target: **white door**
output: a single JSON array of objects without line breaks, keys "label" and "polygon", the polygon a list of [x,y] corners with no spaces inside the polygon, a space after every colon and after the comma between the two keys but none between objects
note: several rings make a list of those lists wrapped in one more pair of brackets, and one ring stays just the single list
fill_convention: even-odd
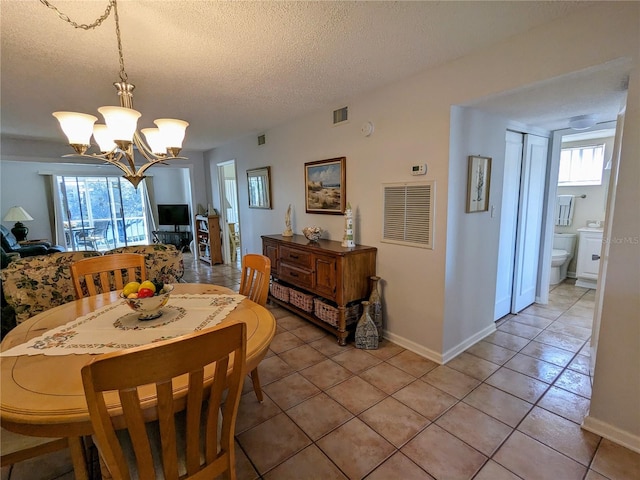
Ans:
[{"label": "white door", "polygon": [[539,262],[540,241],[541,239],[545,181],[548,152],[548,138],[527,134],[524,137],[524,143],[520,191],[519,210],[516,239],[516,247],[514,279],[514,285],[511,312],[516,313],[535,302]]},{"label": "white door", "polygon": [[505,163],[504,169],[503,194],[501,208],[500,230],[496,293],[494,316],[494,321],[499,319],[511,312],[515,255],[517,216],[518,218],[518,205],[523,146],[523,133],[507,131],[506,136]]}]

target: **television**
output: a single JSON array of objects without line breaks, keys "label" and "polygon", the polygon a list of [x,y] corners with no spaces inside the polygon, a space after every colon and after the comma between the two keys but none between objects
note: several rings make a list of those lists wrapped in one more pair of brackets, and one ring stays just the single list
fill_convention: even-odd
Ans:
[{"label": "television", "polygon": [[157,204],[158,212],[158,220],[160,225],[173,225],[176,231],[178,231],[178,226],[191,225],[190,219],[189,208],[187,204]]}]

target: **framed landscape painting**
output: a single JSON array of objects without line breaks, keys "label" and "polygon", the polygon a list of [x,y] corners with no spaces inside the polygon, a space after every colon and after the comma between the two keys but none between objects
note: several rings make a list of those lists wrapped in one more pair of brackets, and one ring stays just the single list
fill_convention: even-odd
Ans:
[{"label": "framed landscape painting", "polygon": [[346,200],[346,157],[336,158],[305,163],[305,205],[307,213],[338,214],[343,214],[345,210]]}]

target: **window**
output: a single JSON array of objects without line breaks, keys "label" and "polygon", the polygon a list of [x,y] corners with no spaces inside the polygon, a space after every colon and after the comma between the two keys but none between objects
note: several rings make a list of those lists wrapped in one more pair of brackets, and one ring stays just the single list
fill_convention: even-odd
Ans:
[{"label": "window", "polygon": [[602,177],[604,158],[604,144],[599,145],[585,146],[570,148],[563,148],[561,151],[559,176],[558,181],[558,186],[576,186],[599,185],[602,183]]},{"label": "window", "polygon": [[149,233],[151,224],[144,183],[136,190],[128,181],[122,181],[120,177],[90,177],[58,176],[57,181],[57,189],[62,213],[66,246],[70,250],[96,250],[103,251],[122,246],[150,243]]}]

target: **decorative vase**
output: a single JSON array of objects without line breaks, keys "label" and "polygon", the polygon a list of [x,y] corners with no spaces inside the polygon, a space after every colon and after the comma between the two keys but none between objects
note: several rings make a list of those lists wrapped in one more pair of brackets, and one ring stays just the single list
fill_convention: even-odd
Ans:
[{"label": "decorative vase", "polygon": [[355,335],[355,344],[356,348],[365,349],[377,349],[379,343],[378,332],[376,326],[369,313],[369,301],[362,301],[363,313],[357,324]]},{"label": "decorative vase", "polygon": [[382,310],[382,300],[378,288],[378,284],[381,277],[375,276],[371,276],[370,279],[372,281],[371,292],[369,299],[369,305],[370,315],[373,321],[376,326],[380,341],[382,338],[383,325]]}]

